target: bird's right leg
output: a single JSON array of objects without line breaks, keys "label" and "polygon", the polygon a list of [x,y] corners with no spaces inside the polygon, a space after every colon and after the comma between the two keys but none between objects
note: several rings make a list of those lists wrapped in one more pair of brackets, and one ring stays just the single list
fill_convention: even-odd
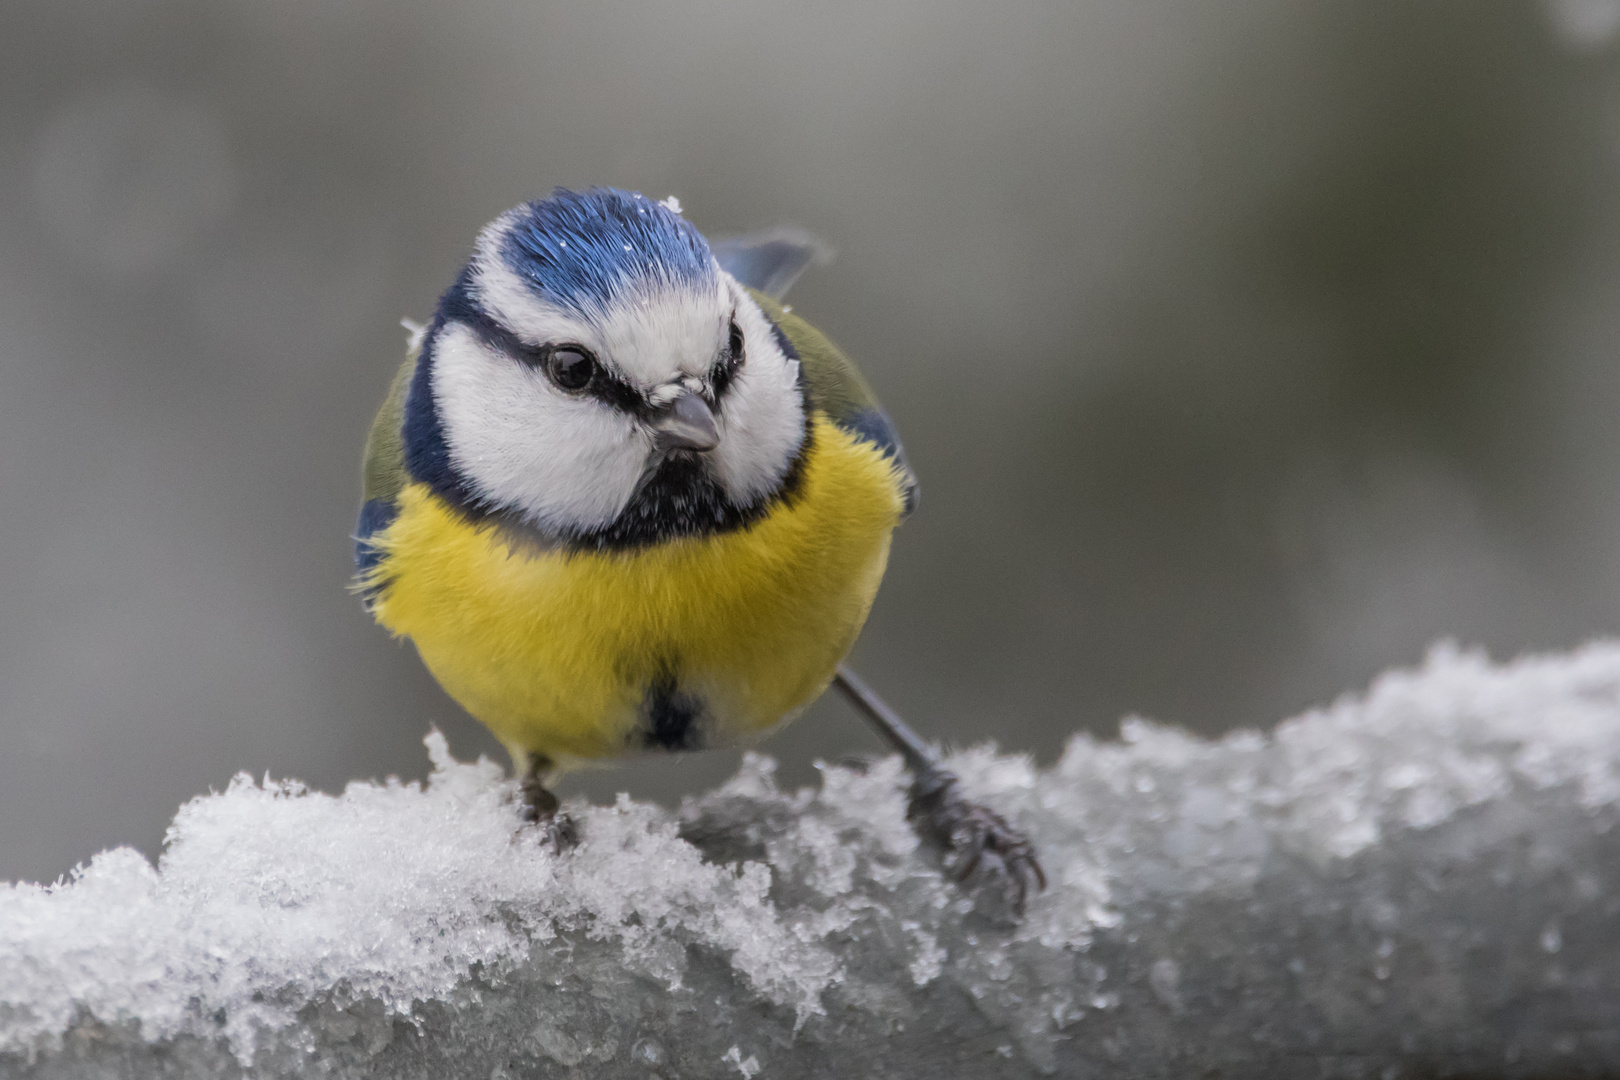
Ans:
[{"label": "bird's right leg", "polygon": [[561,812],[558,798],[546,785],[546,780],[555,769],[555,763],[544,755],[522,751],[514,753],[522,777],[519,787],[522,803],[520,814],[525,821],[539,826],[555,851],[574,847],[579,841],[577,825],[569,816]]},{"label": "bird's right leg", "polygon": [[1029,892],[1046,888],[1046,875],[1028,838],[996,812],[967,798],[957,777],[943,767],[930,747],[874,692],[848,666],[840,664],[832,682],[902,756],[913,777],[908,816],[921,835],[948,854],[958,881],[965,881],[977,871],[1001,882],[1013,915],[1022,916]]}]

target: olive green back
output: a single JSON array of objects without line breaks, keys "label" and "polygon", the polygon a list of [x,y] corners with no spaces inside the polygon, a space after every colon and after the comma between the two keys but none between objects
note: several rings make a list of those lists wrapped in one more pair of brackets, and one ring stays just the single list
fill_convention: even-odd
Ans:
[{"label": "olive green back", "polygon": [[906,483],[905,497],[907,514],[915,506],[918,492],[916,478],[910,467],[897,432],[867,382],[851,360],[823,334],[765,294],[750,288],[751,294],[764,312],[773,320],[798,354],[813,407],[821,410],[836,424],[891,456],[904,472]]},{"label": "olive green back", "polygon": [[407,481],[403,436],[403,416],[406,397],[419,354],[419,348],[412,348],[392,381],[388,393],[369,430],[363,456],[363,501],[381,500],[393,502]]}]

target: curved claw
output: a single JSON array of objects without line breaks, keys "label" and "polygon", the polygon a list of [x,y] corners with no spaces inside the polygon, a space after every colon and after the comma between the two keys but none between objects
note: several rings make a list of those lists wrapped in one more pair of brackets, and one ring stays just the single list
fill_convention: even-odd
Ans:
[{"label": "curved claw", "polygon": [[577,847],[580,841],[578,825],[574,819],[567,814],[559,813],[542,823],[543,834],[543,842],[549,842],[555,855]]},{"label": "curved claw", "polygon": [[1000,880],[1014,917],[1022,917],[1030,891],[1044,891],[1048,881],[1029,839],[993,810],[967,799],[955,774],[933,767],[919,773],[913,782],[908,817],[925,837],[959,860],[952,873],[958,882],[965,882],[983,867],[985,877]]},{"label": "curved claw", "polygon": [[574,819],[560,811],[560,804],[555,794],[544,787],[536,776],[527,776],[520,782],[521,804],[520,815],[526,823],[541,826],[544,842],[548,843],[557,854],[577,846],[580,840],[578,826]]}]

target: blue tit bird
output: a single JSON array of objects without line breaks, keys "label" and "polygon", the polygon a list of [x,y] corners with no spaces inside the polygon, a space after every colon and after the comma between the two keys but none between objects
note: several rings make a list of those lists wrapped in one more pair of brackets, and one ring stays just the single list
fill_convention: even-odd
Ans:
[{"label": "blue tit bird", "polygon": [[788,231],[710,245],[673,205],[615,189],[558,192],[500,215],[480,233],[474,252],[412,343],[367,439],[356,551],[358,588],[379,624],[411,642],[442,687],[510,750],[528,818],[545,826],[560,847],[575,831],[546,785],[558,772],[590,762],[750,742],[798,714],[834,681],[903,755],[913,775],[912,818],[965,876],[981,866],[1007,883],[1016,908],[1043,875],[1028,842],[996,814],[967,800],[931,750],[841,663],[861,630],[886,567],[892,531],[915,505],[917,486],[897,434],[858,370],[829,340],[778,302],[783,291],[818,252],[813,240]]}]

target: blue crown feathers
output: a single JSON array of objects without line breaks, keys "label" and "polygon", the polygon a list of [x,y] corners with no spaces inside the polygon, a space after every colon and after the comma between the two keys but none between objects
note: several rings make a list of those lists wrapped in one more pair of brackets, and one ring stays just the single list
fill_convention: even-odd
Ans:
[{"label": "blue crown feathers", "polygon": [[604,309],[631,288],[650,286],[702,286],[714,281],[717,269],[707,241],[691,224],[662,204],[637,193],[600,187],[577,193],[560,187],[548,198],[518,206],[501,247],[501,257],[539,296],[584,315]]}]

